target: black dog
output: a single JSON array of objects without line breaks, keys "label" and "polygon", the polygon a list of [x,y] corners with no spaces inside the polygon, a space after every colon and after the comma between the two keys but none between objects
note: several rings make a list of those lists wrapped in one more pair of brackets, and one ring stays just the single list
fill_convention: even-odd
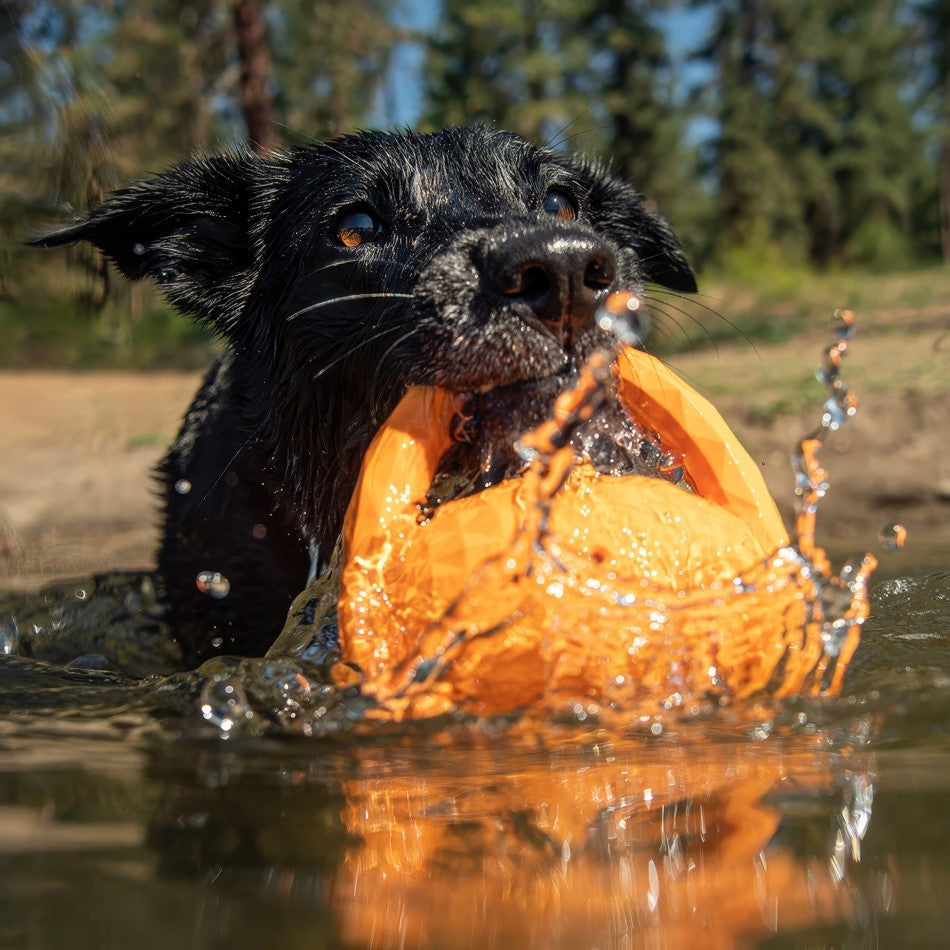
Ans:
[{"label": "black dog", "polygon": [[[164,501],[164,527],[157,562],[176,629],[190,661],[221,652],[253,654],[268,648],[318,557],[333,550],[368,441],[409,385],[427,382],[470,393],[525,394],[529,401],[559,388],[592,349],[607,342],[592,320],[596,308],[614,288],[638,289],[647,279],[676,290],[695,291],[694,279],[677,240],[662,217],[648,212],[635,189],[594,164],[530,145],[514,135],[487,128],[456,128],[432,134],[367,133],[263,158],[245,153],[192,162],[119,192],[86,219],[34,242],[49,247],[88,239],[102,249],[129,278],[153,277],[176,307],[210,324],[227,343],[224,354],[209,372],[158,472]],[[198,574],[218,571],[231,582],[228,595],[216,598],[199,589]]]}]

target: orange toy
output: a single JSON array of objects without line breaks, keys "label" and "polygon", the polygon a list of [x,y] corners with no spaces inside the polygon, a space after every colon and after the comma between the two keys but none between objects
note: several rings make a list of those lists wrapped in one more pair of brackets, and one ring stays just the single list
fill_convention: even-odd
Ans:
[{"label": "orange toy", "polygon": [[619,397],[643,430],[659,432],[664,449],[681,456],[691,492],[660,478],[603,476],[558,452],[546,470],[536,464],[525,476],[444,504],[426,521],[419,508],[447,448],[458,397],[426,386],[409,390],[369,448],[346,519],[339,613],[343,658],[361,669],[364,691],[375,696],[385,717],[428,716],[454,709],[483,714],[583,700],[639,711],[682,706],[712,693],[745,695],[766,686],[785,656],[778,689],[799,690],[811,675],[819,684],[825,665],[815,613],[816,588],[794,560],[774,555],[789,539],[758,469],[713,407],[659,360],[634,349],[624,349],[614,366]]}]

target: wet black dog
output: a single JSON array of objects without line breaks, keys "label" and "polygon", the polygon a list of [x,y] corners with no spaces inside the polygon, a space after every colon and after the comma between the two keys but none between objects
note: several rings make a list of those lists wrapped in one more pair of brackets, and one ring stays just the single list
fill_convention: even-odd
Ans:
[{"label": "wet black dog", "polygon": [[[208,374],[159,470],[165,523],[157,562],[177,630],[190,661],[221,652],[260,654],[279,632],[291,600],[304,587],[314,559],[333,550],[368,441],[410,383],[435,383],[458,391],[536,394],[557,391],[582,359],[605,341],[592,316],[610,290],[655,282],[677,290],[695,290],[694,280],[679,244],[662,217],[649,213],[634,188],[593,164],[532,146],[512,134],[485,128],[457,128],[429,135],[366,133],[265,158],[241,154],[188,163],[118,193],[86,219],[36,241],[47,247],[88,240],[99,246],[129,278],[153,277],[175,306],[212,326],[226,342],[225,353]],[[230,580],[229,595],[215,599],[195,585],[200,572],[219,572]]]}]

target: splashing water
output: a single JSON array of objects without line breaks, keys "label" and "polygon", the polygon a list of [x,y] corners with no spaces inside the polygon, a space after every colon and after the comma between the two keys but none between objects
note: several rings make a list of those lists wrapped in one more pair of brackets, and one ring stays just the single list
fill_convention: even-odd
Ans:
[{"label": "splashing water", "polygon": [[[596,352],[581,370],[577,383],[558,398],[552,418],[522,437],[516,446],[528,466],[516,490],[523,516],[513,544],[482,562],[459,594],[441,607],[429,590],[412,591],[402,602],[392,598],[393,580],[405,565],[405,553],[396,558],[395,574],[386,574],[386,560],[359,563],[362,574],[378,572],[367,589],[349,601],[341,596],[341,621],[347,684],[353,680],[353,660],[362,666],[364,691],[376,700],[379,718],[423,718],[459,709],[481,715],[528,707],[548,715],[580,705],[585,715],[695,712],[704,706],[767,691],[777,695],[838,693],[868,611],[868,579],[877,562],[870,554],[853,560],[834,576],[824,552],[814,544],[815,517],[830,483],[816,456],[828,433],[842,427],[856,413],[857,401],[838,373],[855,325],[851,311],[837,312],[836,342],[826,350],[819,377],[830,389],[819,426],[800,443],[794,462],[798,503],[795,540],[756,563],[748,558],[735,576],[716,575],[733,551],[725,547],[706,576],[684,580],[694,568],[687,550],[672,579],[653,566],[665,552],[650,548],[634,527],[620,531],[619,551],[592,549],[584,526],[566,536],[557,526],[558,504],[566,493],[582,524],[599,501],[578,454],[576,436],[614,396],[613,366],[625,346],[639,342],[637,297],[617,294],[597,317],[601,329],[612,331],[619,342],[613,353]],[[664,458],[659,473],[675,483],[684,481],[684,460],[672,454]],[[432,513],[413,523],[426,529]],[[526,630],[544,631],[533,638]]]},{"label": "splashing water", "polygon": [[230,594],[230,580],[219,572],[213,571],[202,571],[197,574],[196,579],[196,586],[199,591],[214,599],[224,599]]}]

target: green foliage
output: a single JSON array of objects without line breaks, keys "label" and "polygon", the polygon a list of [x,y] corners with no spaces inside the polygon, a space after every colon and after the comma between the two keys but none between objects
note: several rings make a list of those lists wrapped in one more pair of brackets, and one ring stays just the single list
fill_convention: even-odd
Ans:
[{"label": "green foliage", "polygon": [[717,244],[724,253],[735,247],[780,247],[797,260],[807,259],[820,266],[850,262],[880,266],[886,253],[892,265],[911,256],[914,242],[914,191],[926,161],[923,138],[914,123],[908,97],[912,95],[913,62],[908,54],[915,37],[904,6],[895,0],[732,0],[713,4],[716,15],[712,41],[698,54],[714,69],[702,99],[718,120],[720,131],[711,148],[709,166],[719,185]]},{"label": "green foliage", "polygon": [[[0,5],[0,302],[0,365],[24,365],[35,362],[63,365],[146,365],[168,363],[176,347],[184,347],[180,360],[190,362],[208,343],[141,288],[132,293],[94,248],[80,247],[47,255],[23,247],[22,240],[52,223],[98,205],[109,192],[136,177],[159,172],[177,160],[244,139],[239,102],[239,71],[231,3],[214,0],[4,0]],[[274,46],[272,79],[278,117],[290,142],[336,134],[368,123],[397,31],[388,24],[393,7],[378,0],[334,0],[316,5],[300,0],[274,0],[263,3]],[[131,299],[151,299],[150,306],[132,307]]]},{"label": "green foliage", "polygon": [[400,5],[382,0],[323,0],[318,4],[286,1],[268,5],[275,90],[275,105],[285,138],[291,142],[304,142],[328,138],[351,131],[365,124],[372,111],[388,66],[393,45],[402,36],[391,20]]},{"label": "green foliage", "polygon": [[575,147],[608,159],[618,172],[636,183],[670,217],[694,218],[699,190],[693,152],[682,143],[686,117],[675,101],[673,76],[664,37],[655,21],[655,12],[665,4],[638,0],[486,0],[476,5],[460,0],[446,0],[438,27],[427,48],[425,127],[435,127],[484,120],[558,147]]},{"label": "green foliage", "polygon": [[29,293],[0,299],[0,368],[25,369],[38,366],[78,369],[99,368],[198,368],[207,364],[216,345],[207,331],[178,315],[147,286],[127,287],[95,313],[77,311],[75,300],[77,287],[81,287],[84,278],[73,271],[63,271],[54,260],[40,257]]},{"label": "green foliage", "polygon": [[[858,266],[892,272],[950,254],[950,0],[479,0],[444,0],[433,36],[412,35],[397,23],[402,6],[377,0],[261,0],[270,41],[271,85],[282,140],[293,144],[366,126],[380,110],[397,44],[412,42],[425,54],[423,128],[487,120],[563,149],[577,149],[602,156],[640,188],[673,223],[693,261],[776,300],[793,316],[744,317],[743,330],[761,339],[780,334],[802,314],[787,302],[801,295],[816,269],[835,274]],[[45,257],[19,243],[42,225],[95,205],[113,188],[189,155],[243,139],[232,3],[221,0],[3,0],[0,11],[0,362],[8,366],[47,361],[61,365],[165,362],[179,345],[192,357],[208,345],[146,290],[129,291],[91,248]],[[709,34],[696,42],[693,68],[678,74],[659,15],[686,6],[705,10]],[[696,144],[696,128],[714,129],[711,139]],[[724,321],[713,336],[733,332]]]}]

